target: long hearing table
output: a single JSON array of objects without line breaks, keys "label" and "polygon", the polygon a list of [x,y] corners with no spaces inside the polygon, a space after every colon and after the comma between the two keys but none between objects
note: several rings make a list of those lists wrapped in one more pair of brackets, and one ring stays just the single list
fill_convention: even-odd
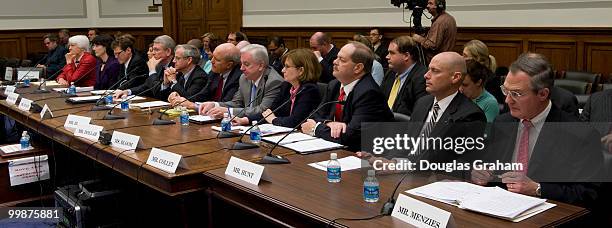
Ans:
[{"label": "long hearing table", "polygon": [[[108,111],[91,111],[93,104],[72,104],[65,102],[66,98],[55,92],[39,94],[32,93],[36,88],[18,88],[16,93],[42,106],[47,103],[55,117],[42,119],[39,114],[19,110],[16,105],[10,105],[4,100],[0,100],[0,113],[8,116],[45,137],[69,147],[87,157],[147,186],[171,197],[194,192],[202,192],[209,196],[208,202],[203,202],[203,206],[216,210],[210,198],[215,198],[248,211],[264,219],[285,226],[325,225],[337,218],[360,218],[376,215],[395,187],[400,175],[378,176],[381,187],[381,200],[377,203],[365,203],[362,198],[363,169],[344,172],[342,182],[337,184],[326,183],[325,173],[306,164],[329,159],[329,152],[307,155],[301,155],[279,146],[273,153],[287,156],[292,163],[283,165],[265,165],[265,170],[271,178],[271,182],[263,181],[257,186],[250,185],[225,175],[224,171],[229,159],[233,156],[250,161],[257,161],[267,153],[268,147],[238,151],[228,149],[238,138],[216,139],[216,132],[211,129],[212,124],[183,126],[179,124],[158,126],[152,126],[152,121],[160,116],[159,112],[137,111],[122,112],[118,109],[112,112],[127,118],[118,120],[101,120]],[[519,223],[515,223],[468,211],[420,197],[414,197],[427,203],[451,212],[459,227],[540,227],[557,226],[589,213],[584,208],[553,201],[558,206]],[[133,151],[123,151],[82,138],[73,136],[73,132],[63,128],[65,120],[69,114],[92,117],[91,124],[103,126],[105,131],[117,131],[140,136],[145,147]],[[179,167],[174,175],[145,164],[152,147],[158,148],[182,155],[188,169]],[[354,221],[340,220],[332,226],[366,227],[381,226],[408,226],[401,221],[388,216],[365,221]],[[415,175],[407,178],[399,188],[398,193],[439,180],[435,178]],[[335,150],[341,157],[350,156],[351,152],[340,150]],[[211,226],[219,223],[209,216],[208,221]]]}]

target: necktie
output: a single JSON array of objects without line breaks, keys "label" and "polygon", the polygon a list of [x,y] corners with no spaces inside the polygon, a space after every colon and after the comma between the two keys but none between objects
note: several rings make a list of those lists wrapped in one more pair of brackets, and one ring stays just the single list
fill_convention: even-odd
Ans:
[{"label": "necktie", "polygon": [[428,137],[436,123],[437,123],[438,113],[440,109],[438,102],[437,102],[433,105],[433,109],[431,117],[426,124],[425,129],[424,127],[421,133],[424,137],[424,138]]},{"label": "necktie", "polygon": [[254,83],[252,83],[250,98],[250,102],[251,102],[249,107],[253,107],[253,104],[256,97],[257,89]]},{"label": "necktie", "polygon": [[529,160],[529,132],[533,125],[529,120],[522,120],[523,128],[522,132],[520,136],[519,146],[517,158],[517,163],[518,163],[522,164],[523,168],[523,170],[519,172],[527,173],[528,166]]},{"label": "necktie", "polygon": [[393,85],[389,95],[388,101],[388,105],[390,109],[393,109],[394,103],[397,97],[399,90],[401,82],[400,77],[399,75],[396,75],[396,78]]},{"label": "necktie", "polygon": [[217,88],[215,94],[215,101],[220,101],[222,94],[223,87],[224,85],[223,81],[223,77],[221,74],[220,76]]},{"label": "necktie", "polygon": [[[336,103],[335,115],[335,121],[341,122],[342,121],[343,111],[343,105],[339,104],[341,103]],[[345,96],[345,92],[342,86],[340,89],[340,93],[338,97],[338,101],[343,101]]]}]

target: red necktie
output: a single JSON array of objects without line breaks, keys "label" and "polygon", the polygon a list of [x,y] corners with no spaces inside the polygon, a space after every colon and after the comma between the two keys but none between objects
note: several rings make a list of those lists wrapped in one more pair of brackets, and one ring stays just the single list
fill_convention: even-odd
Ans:
[{"label": "red necktie", "polygon": [[[335,116],[335,121],[341,122],[342,121],[343,111],[343,105],[339,104],[341,103],[336,103]],[[340,89],[340,93],[338,97],[338,101],[343,101],[345,96],[345,92],[342,86]]]},{"label": "red necktie", "polygon": [[217,89],[215,95],[214,100],[216,101],[220,101],[221,99],[223,87],[223,77],[224,76],[220,75],[220,79],[219,80]]},{"label": "red necktie", "polygon": [[523,169],[521,172],[526,174],[528,169],[529,157],[529,131],[533,126],[533,124],[528,120],[523,120],[522,123],[523,125],[523,129],[520,137],[518,155],[517,156],[517,162],[523,165]]}]

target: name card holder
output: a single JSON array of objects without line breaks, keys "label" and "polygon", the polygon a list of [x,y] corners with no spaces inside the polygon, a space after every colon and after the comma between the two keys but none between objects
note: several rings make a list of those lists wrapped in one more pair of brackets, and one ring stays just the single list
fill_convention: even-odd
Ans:
[{"label": "name card holder", "polygon": [[402,194],[399,194],[391,216],[399,219],[414,226],[419,227],[440,228],[447,227],[452,228],[456,227],[451,213],[423,202]]},{"label": "name card holder", "polygon": [[7,97],[6,102],[11,105],[15,105],[19,96],[19,94],[15,93],[11,93],[7,95]]},{"label": "name card holder", "polygon": [[32,100],[26,99],[27,98],[22,98],[19,103],[18,108],[19,109],[23,111],[29,112],[30,108],[31,108]]},{"label": "name card holder", "polygon": [[233,177],[246,182],[253,185],[258,185],[261,178],[268,181],[272,181],[269,177],[264,171],[264,166],[257,164],[232,156],[229,161],[228,165],[224,174]]},{"label": "name card holder", "polygon": [[102,131],[104,127],[95,125],[88,124],[86,125],[79,125],[75,130],[74,135],[80,137],[82,137],[93,141],[97,141],[98,140],[100,135],[100,131]]},{"label": "name card holder", "polygon": [[139,136],[134,135],[120,132],[118,131],[114,131],[112,135],[111,142],[111,146],[122,150],[134,150],[137,148],[142,148],[144,147],[142,141]]},{"label": "name card holder", "polygon": [[54,117],[52,112],[50,108],[49,108],[47,104],[45,104],[42,109],[40,113],[41,120],[43,119],[52,118]]},{"label": "name card holder", "polygon": [[181,155],[167,151],[156,148],[152,148],[148,158],[146,164],[154,167],[166,172],[174,174],[179,166],[183,168],[188,169],[188,167]]},{"label": "name card holder", "polygon": [[87,125],[90,123],[91,119],[90,117],[87,117],[69,114],[64,124],[64,127],[69,130],[73,131],[74,130],[80,125]]},{"label": "name card holder", "polygon": [[14,86],[6,86],[4,93],[5,95],[9,95],[11,93],[15,93],[16,87]]}]

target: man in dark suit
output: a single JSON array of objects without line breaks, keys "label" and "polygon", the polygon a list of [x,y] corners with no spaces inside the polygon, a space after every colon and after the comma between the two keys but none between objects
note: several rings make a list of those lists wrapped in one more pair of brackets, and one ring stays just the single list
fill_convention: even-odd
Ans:
[{"label": "man in dark suit", "polygon": [[[191,45],[179,45],[175,47],[174,67],[170,67],[164,71],[164,80],[162,84],[161,91],[162,96],[168,97],[171,93],[175,93],[180,96],[192,98],[198,100],[205,99],[205,97],[213,93],[208,86],[208,78],[206,74],[198,65],[200,58],[200,54],[197,48]],[[202,91],[210,91],[207,93],[199,93]]]},{"label": "man in dark suit", "polygon": [[301,125],[302,132],[331,141],[339,143],[347,146],[349,150],[356,151],[360,149],[361,145],[361,132],[367,129],[362,128],[362,122],[389,122],[393,120],[393,116],[389,108],[385,105],[384,98],[377,85],[370,73],[374,59],[373,51],[363,44],[356,42],[351,42],[342,48],[338,54],[338,58],[334,62],[334,76],[338,80],[334,80],[329,83],[327,92],[323,102],[336,101],[344,101],[344,105],[339,104],[333,105],[329,105],[321,110],[313,119],[309,119]]},{"label": "man in dark suit", "polygon": [[331,37],[325,33],[321,32],[315,32],[311,37],[309,41],[310,48],[311,48],[321,64],[322,70],[321,77],[319,78],[319,82],[327,83],[334,79],[333,73],[333,69],[334,61],[337,57],[339,49],[332,44]]},{"label": "man in dark suit", "polygon": [[197,100],[192,98],[188,101],[183,101],[187,98],[181,96],[177,93],[171,93],[167,100],[174,106],[182,101],[181,105],[191,109],[199,110],[200,103],[207,101],[224,102],[231,101],[239,86],[239,79],[242,72],[240,69],[240,50],[235,45],[228,43],[224,43],[216,47],[211,57],[211,72],[213,73],[208,76],[208,85],[204,86],[209,88],[201,91],[196,96]]},{"label": "man in dark suit", "polygon": [[223,114],[229,112],[230,116],[236,115],[240,117],[255,115],[260,114],[271,106],[279,94],[280,86],[284,79],[274,70],[269,65],[269,61],[266,48],[261,45],[255,44],[249,44],[241,50],[241,70],[244,76],[241,76],[239,80],[239,89],[234,95],[232,101],[220,102],[204,102],[199,107],[199,113],[217,118],[223,117]]},{"label": "man in dark suit", "polygon": [[[140,55],[134,53],[133,43],[132,40],[126,37],[122,36],[113,41],[112,46],[115,55],[120,65],[119,76],[118,78],[123,81],[120,82],[118,88],[122,90],[140,85],[144,83],[146,79],[146,75],[148,71],[146,63]],[[113,87],[108,89],[114,89]]]},{"label": "man in dark suit", "polygon": [[63,68],[66,63],[66,59],[65,56],[68,51],[63,45],[58,44],[59,39],[57,35],[53,34],[48,34],[43,37],[44,44],[48,49],[48,53],[45,60],[41,61],[45,64],[40,64],[35,67],[40,67],[45,68],[48,77],[53,75],[61,69]]},{"label": "man in dark suit", "polygon": [[161,84],[164,79],[164,70],[174,65],[173,60],[173,52],[176,44],[170,36],[164,35],[155,38],[153,42],[153,46],[154,58],[150,59],[147,63],[149,71],[149,75],[143,84],[137,85],[128,89],[115,91],[113,98],[119,98],[139,94],[144,92],[143,96],[147,96],[161,100],[165,100],[168,98],[161,93]]},{"label": "man in dark suit", "polygon": [[380,62],[383,67],[383,69],[387,70],[388,68],[388,62],[386,57],[388,53],[388,44],[384,43],[383,40],[384,35],[381,29],[377,27],[375,27],[370,30],[369,35],[369,40],[370,40],[372,44],[374,49],[374,53],[380,58]]},{"label": "man in dark suit", "polygon": [[288,52],[289,50],[286,46],[283,39],[282,38],[277,36],[272,36],[268,41],[267,47],[269,56],[270,58],[270,65],[277,71],[280,75],[283,67],[283,64],[281,58],[284,54]]},{"label": "man in dark suit", "polygon": [[568,123],[563,125],[554,122],[576,122],[577,118],[562,111],[550,102],[550,90],[553,84],[553,74],[549,63],[541,54],[525,53],[518,58],[510,67],[510,71],[503,85],[502,90],[506,96],[505,102],[510,106],[510,112],[497,117],[488,141],[487,149],[483,156],[484,160],[506,162],[512,162],[521,166],[520,170],[497,172],[486,170],[472,170],[471,180],[477,184],[485,185],[494,180],[495,174],[500,174],[501,181],[509,191],[522,194],[565,202],[570,204],[591,205],[598,197],[598,184],[588,182],[597,178],[602,168],[602,155],[595,130],[584,124]]},{"label": "man in dark suit", "polygon": [[394,39],[389,45],[387,58],[390,70],[385,76],[381,85],[381,89],[387,100],[387,104],[393,112],[400,113],[410,116],[412,113],[414,105],[419,98],[427,94],[425,87],[425,80],[424,76],[428,69],[418,62],[419,56],[418,50],[415,42],[408,36],[401,36]]}]

